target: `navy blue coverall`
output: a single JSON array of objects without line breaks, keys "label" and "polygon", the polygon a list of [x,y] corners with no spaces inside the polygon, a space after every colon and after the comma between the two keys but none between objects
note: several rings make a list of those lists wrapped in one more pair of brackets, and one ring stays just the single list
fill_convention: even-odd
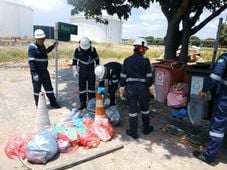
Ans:
[{"label": "navy blue coverall", "polygon": [[[120,77],[120,86],[122,87],[126,87],[126,96],[128,105],[129,115],[129,125],[130,129],[129,130],[130,136],[137,138],[138,117],[137,115],[139,111],[142,113],[143,129],[144,134],[146,134],[150,131],[149,128],[150,128],[149,123],[150,119],[149,102],[150,101],[149,88],[152,84],[153,83],[151,66],[150,63],[149,59],[140,54],[134,53],[133,55],[125,59],[123,63],[122,70]],[[140,107],[140,110],[138,108],[138,103]]]},{"label": "navy blue coverall", "polygon": [[[79,95],[80,101],[82,106],[86,106],[87,100],[87,92],[88,94],[88,98],[89,100],[95,97],[95,78],[94,69],[95,65],[99,65],[99,58],[95,48],[91,46],[88,50],[83,50],[83,49],[79,47],[75,49],[72,66],[73,65],[79,66]],[[87,82],[88,84],[88,92],[87,89]]]},{"label": "navy blue coverall", "polygon": [[108,79],[108,94],[110,98],[110,106],[115,105],[115,93],[118,87],[118,83],[120,78],[120,76],[122,65],[120,63],[116,62],[110,62],[104,65],[104,66],[106,69],[107,73],[105,73],[105,76],[103,80],[99,82],[99,87],[104,87],[104,79]]},{"label": "navy blue coverall", "polygon": [[[30,67],[30,71],[32,78],[33,89],[35,102],[36,106],[38,105],[39,94],[41,90],[41,88],[42,84],[44,88],[47,96],[49,98],[51,106],[52,105],[56,105],[56,98],[55,98],[52,85],[48,69],[48,56],[47,54],[53,50],[55,46],[53,45],[47,48],[43,45],[43,47],[36,43],[31,43],[28,48],[28,62]],[[39,79],[38,81],[35,81],[34,78],[35,75],[38,75]]]},{"label": "navy blue coverall", "polygon": [[212,117],[211,121],[209,134],[210,136],[208,145],[205,154],[205,156],[207,160],[212,162],[216,160],[218,152],[220,148],[225,133],[227,129],[227,53],[223,53],[218,59],[211,74],[204,84],[203,90],[202,91],[206,93],[214,87],[216,87],[217,91],[217,96],[215,99],[213,109]]}]

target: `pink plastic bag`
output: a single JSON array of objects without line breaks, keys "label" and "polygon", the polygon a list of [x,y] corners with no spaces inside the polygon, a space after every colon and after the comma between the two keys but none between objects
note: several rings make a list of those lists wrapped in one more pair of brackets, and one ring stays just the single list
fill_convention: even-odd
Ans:
[{"label": "pink plastic bag", "polygon": [[66,135],[62,134],[58,134],[57,140],[58,146],[59,149],[61,153],[67,153],[76,151],[79,147],[79,146],[76,140],[72,141],[74,140],[69,139]]},{"label": "pink plastic bag", "polygon": [[173,107],[177,108],[184,107],[187,105],[187,97],[188,87],[187,83],[176,83],[172,85],[170,89],[168,94],[167,95],[167,106]]},{"label": "pink plastic bag", "polygon": [[17,136],[10,138],[5,146],[5,154],[6,154],[8,158],[16,160],[23,159],[27,158],[26,157],[26,147],[28,142],[32,139],[32,135],[24,135],[22,136]]},{"label": "pink plastic bag", "polygon": [[91,129],[95,132],[93,133],[97,134],[100,139],[105,142],[110,140],[113,136],[114,135],[114,131],[112,126],[109,120],[107,119],[101,119],[99,120],[94,122],[92,127]]}]

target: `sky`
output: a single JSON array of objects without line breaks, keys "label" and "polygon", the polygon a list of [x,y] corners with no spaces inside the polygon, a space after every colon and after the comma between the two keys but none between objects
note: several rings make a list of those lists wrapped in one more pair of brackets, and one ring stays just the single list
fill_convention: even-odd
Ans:
[{"label": "sky", "polygon": [[[156,38],[162,38],[165,36],[167,28],[167,21],[162,13],[159,4],[152,4],[150,8],[146,10],[140,9],[132,9],[131,15],[127,21],[123,20],[122,37],[123,39],[130,38],[134,39],[138,37],[153,36]],[[33,12],[33,25],[41,25],[54,26],[56,22],[61,22],[70,23],[70,17],[72,6],[68,5],[66,0],[4,0],[14,2],[31,7],[34,11]],[[227,14],[227,10],[220,15],[211,21],[196,34],[200,39],[212,38],[216,38],[218,24],[219,22],[219,18],[222,17],[224,22],[225,22]],[[201,15],[201,21],[209,15],[208,10]]]}]

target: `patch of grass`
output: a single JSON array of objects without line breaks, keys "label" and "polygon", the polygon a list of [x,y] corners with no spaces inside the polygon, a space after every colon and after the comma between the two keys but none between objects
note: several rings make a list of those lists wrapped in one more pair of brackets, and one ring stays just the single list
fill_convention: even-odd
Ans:
[{"label": "patch of grass", "polygon": [[[133,47],[134,46],[125,44],[103,43],[99,43],[93,42],[92,45],[96,48],[101,60],[103,59],[105,60],[109,58],[114,59],[121,61],[125,58],[133,54]],[[8,47],[1,47],[0,54],[0,63],[7,62],[17,62],[27,60],[27,46],[23,46],[21,47],[16,47],[12,48]],[[59,58],[64,58],[70,61],[73,57],[75,48],[78,47],[78,42],[59,42],[58,51]],[[164,51],[164,46],[158,46],[152,45],[154,46],[149,46],[149,50],[146,52],[145,56],[151,59],[155,59],[160,58]],[[208,61],[212,60],[213,52],[213,48],[203,48],[200,50],[201,54],[206,61]],[[53,40],[47,40],[45,43],[46,47],[47,47],[53,43]],[[48,55],[50,59],[53,59],[55,55],[54,50]],[[217,57],[218,56],[222,53],[223,53],[224,49],[219,49],[217,53]]]},{"label": "patch of grass", "polygon": [[23,48],[2,48],[0,51],[0,63],[7,62],[14,62],[23,61],[27,59],[27,50],[26,50]]}]

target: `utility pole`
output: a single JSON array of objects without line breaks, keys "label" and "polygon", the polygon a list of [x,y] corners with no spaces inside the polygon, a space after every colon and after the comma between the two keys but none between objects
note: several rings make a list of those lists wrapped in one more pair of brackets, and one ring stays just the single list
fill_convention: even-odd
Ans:
[{"label": "utility pole", "polygon": [[220,37],[221,29],[223,18],[221,18],[220,17],[219,22],[217,33],[215,42],[214,46],[214,50],[212,60],[210,67],[210,69],[211,71],[213,67],[215,62],[218,48],[219,41]]}]

